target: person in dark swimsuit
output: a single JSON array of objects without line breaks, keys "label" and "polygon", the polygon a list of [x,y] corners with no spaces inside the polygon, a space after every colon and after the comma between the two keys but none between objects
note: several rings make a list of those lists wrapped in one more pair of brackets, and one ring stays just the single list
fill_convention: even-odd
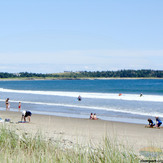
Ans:
[{"label": "person in dark swimsuit", "polygon": [[6,111],[10,109],[9,98],[7,98],[6,101]]},{"label": "person in dark swimsuit", "polygon": [[78,99],[78,101],[81,101],[81,96],[79,94]]},{"label": "person in dark swimsuit", "polygon": [[28,118],[29,123],[31,118],[32,113],[29,111],[22,111],[22,115],[21,122],[24,118],[24,122],[26,122],[26,118]]}]

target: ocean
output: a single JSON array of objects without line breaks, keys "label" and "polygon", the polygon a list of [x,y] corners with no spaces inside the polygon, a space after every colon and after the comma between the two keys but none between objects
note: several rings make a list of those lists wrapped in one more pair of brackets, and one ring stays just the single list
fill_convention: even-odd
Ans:
[{"label": "ocean", "polygon": [[[147,119],[150,118],[155,119],[155,116],[159,116],[163,121],[163,79],[108,79],[110,80],[104,79],[106,80],[33,80],[25,81],[27,80],[19,81],[0,81],[0,110],[5,110],[5,101],[8,97],[10,100],[10,110],[18,112],[18,106],[19,100],[22,104],[22,110],[30,110],[34,114],[54,115],[59,116],[81,118],[89,118],[90,113],[96,113],[97,117],[103,120],[123,122],[132,123],[143,124],[147,124]],[[80,101],[77,99],[80,94],[82,100]],[[142,92],[143,96],[139,97]]]}]

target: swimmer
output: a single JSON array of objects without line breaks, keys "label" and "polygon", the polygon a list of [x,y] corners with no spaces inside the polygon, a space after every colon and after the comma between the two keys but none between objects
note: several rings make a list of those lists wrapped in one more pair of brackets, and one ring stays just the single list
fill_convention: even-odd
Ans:
[{"label": "swimmer", "polygon": [[78,101],[81,101],[81,96],[79,94],[78,99]]}]

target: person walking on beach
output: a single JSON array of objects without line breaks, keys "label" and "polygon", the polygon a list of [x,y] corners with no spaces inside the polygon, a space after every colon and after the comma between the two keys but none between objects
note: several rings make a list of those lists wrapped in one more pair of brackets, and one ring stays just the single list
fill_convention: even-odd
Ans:
[{"label": "person walking on beach", "polygon": [[22,122],[24,118],[24,122],[26,122],[26,118],[28,118],[29,123],[30,122],[32,113],[29,111],[24,111],[26,110],[22,111],[22,116],[21,120]]},{"label": "person walking on beach", "polygon": [[19,103],[18,107],[20,112],[21,109],[21,102],[19,102]]},{"label": "person walking on beach", "polygon": [[9,99],[8,97],[6,100],[6,111],[9,110],[10,110],[10,106]]}]

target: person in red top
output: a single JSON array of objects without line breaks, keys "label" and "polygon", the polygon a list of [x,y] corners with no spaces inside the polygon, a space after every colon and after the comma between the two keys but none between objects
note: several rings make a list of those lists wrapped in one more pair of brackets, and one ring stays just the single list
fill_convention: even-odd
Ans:
[{"label": "person in red top", "polygon": [[20,112],[21,108],[21,102],[19,102],[19,106],[18,107]]}]

